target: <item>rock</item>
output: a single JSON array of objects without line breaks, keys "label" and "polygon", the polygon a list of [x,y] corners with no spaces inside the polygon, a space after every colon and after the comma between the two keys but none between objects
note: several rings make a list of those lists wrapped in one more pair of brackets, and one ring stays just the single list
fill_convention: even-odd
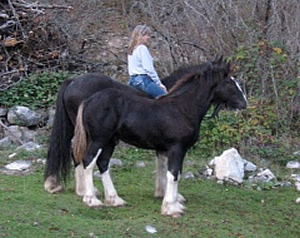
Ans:
[{"label": "rock", "polygon": [[191,179],[195,178],[194,174],[192,172],[188,172],[184,174],[184,178],[187,179]]},{"label": "rock", "polygon": [[286,168],[295,169],[300,169],[300,163],[297,161],[289,161],[286,166]]},{"label": "rock", "polygon": [[300,204],[300,197],[298,197],[295,202],[298,204]]},{"label": "rock", "polygon": [[6,137],[7,137],[13,142],[17,143],[19,139],[20,141],[22,137],[22,131],[21,131],[19,126],[15,125],[11,126],[8,127],[9,133],[6,129],[4,135]]},{"label": "rock", "polygon": [[5,117],[7,115],[8,109],[4,108],[1,108],[0,106],[0,117]]},{"label": "rock", "polygon": [[300,149],[299,151],[296,151],[292,154],[295,155],[300,155]]},{"label": "rock", "polygon": [[148,233],[153,234],[157,232],[157,229],[154,227],[149,225],[148,224],[145,228]]},{"label": "rock", "polygon": [[25,143],[24,145],[17,147],[17,150],[19,150],[23,149],[27,151],[33,151],[41,148],[41,146],[33,142],[27,142],[29,143]]},{"label": "rock", "polygon": [[14,162],[13,162],[9,164],[5,165],[5,168],[9,170],[13,170],[22,171],[28,169],[32,164],[32,162],[30,161],[19,160]]},{"label": "rock", "polygon": [[138,168],[142,168],[146,167],[146,163],[142,161],[140,161],[136,163],[136,167]]},{"label": "rock", "polygon": [[296,181],[295,184],[297,190],[300,191],[300,182]]},{"label": "rock", "polygon": [[0,140],[0,148],[3,149],[10,147],[12,144],[12,142],[10,138],[9,137],[5,137],[1,139]]},{"label": "rock", "polygon": [[256,171],[257,167],[256,165],[251,162],[244,160],[245,161],[244,170],[248,172],[251,172]]},{"label": "rock", "polygon": [[113,166],[119,167],[123,167],[124,164],[123,163],[120,159],[112,158],[110,160],[110,167],[115,167]]},{"label": "rock", "polygon": [[210,165],[214,165],[215,167],[215,175],[218,180],[222,180],[229,181],[231,180],[241,184],[243,182],[244,172],[245,160],[240,156],[238,152],[235,148],[232,148],[225,151],[219,156],[215,157],[210,163]]},{"label": "rock", "polygon": [[35,126],[39,124],[39,123],[43,121],[43,115],[34,111],[33,111],[26,107],[22,106],[15,106],[8,111],[7,118],[9,123],[11,124],[15,124],[21,126],[29,127],[30,126]]},{"label": "rock", "polygon": [[271,169],[267,169],[263,170],[264,171],[258,173],[255,177],[256,180],[260,182],[265,182],[267,183],[273,180],[276,180],[276,178],[274,174],[269,170]]}]

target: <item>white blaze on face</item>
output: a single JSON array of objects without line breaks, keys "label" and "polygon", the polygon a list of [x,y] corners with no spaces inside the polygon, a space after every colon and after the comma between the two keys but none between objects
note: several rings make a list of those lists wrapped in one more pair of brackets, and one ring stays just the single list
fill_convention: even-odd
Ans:
[{"label": "white blaze on face", "polygon": [[241,93],[242,93],[243,97],[247,104],[248,104],[248,101],[244,93],[239,84],[235,79],[234,77],[231,77],[231,81],[232,79]]}]

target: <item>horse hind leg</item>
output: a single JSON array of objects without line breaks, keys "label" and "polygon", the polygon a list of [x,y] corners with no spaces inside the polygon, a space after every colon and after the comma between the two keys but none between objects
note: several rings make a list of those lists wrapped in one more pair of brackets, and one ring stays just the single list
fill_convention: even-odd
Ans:
[{"label": "horse hind leg", "polygon": [[[75,167],[75,190],[77,195],[80,196],[84,196],[85,194],[86,187],[85,182],[84,168],[82,163],[81,163]],[[99,196],[100,194],[100,193],[96,187],[94,187],[94,191],[96,196]]]},{"label": "horse hind leg", "polygon": [[47,177],[44,184],[44,189],[48,192],[52,194],[56,194],[57,193],[62,192],[64,191],[64,187],[60,184],[60,182],[57,177],[58,176],[53,176],[51,175]]},{"label": "horse hind leg", "polygon": [[155,197],[159,198],[163,198],[165,194],[167,177],[166,178],[167,168],[167,163],[168,159],[167,156],[162,153],[157,152],[156,165],[156,184],[155,193]]},{"label": "horse hind leg", "polygon": [[111,178],[109,168],[109,161],[114,149],[115,145],[112,141],[110,144],[106,146],[101,155],[97,161],[97,165],[99,169],[104,189],[105,201],[105,205],[110,206],[117,207],[126,205],[126,203],[123,199],[119,197]]},{"label": "horse hind leg", "polygon": [[[90,207],[98,207],[103,205],[103,203],[97,198],[93,181],[93,170],[95,166],[97,160],[102,150],[103,149],[99,149],[96,155],[88,165],[83,170],[83,174],[85,185],[83,200],[83,202],[87,204]],[[89,154],[88,152],[87,155],[86,154],[85,159]]]}]

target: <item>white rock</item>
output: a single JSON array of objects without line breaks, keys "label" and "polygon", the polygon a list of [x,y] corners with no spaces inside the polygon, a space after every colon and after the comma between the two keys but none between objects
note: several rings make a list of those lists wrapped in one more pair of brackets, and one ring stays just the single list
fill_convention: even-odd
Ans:
[{"label": "white rock", "polygon": [[185,172],[184,178],[187,179],[193,179],[195,177],[193,173],[190,171],[186,173]]},{"label": "white rock", "polygon": [[250,172],[256,171],[257,167],[256,165],[249,161],[245,160],[244,159],[245,163],[245,166],[244,167],[245,171]]},{"label": "white rock", "polygon": [[17,150],[23,149],[27,151],[33,151],[41,148],[41,146],[33,142],[29,142],[27,143],[26,143],[21,146],[17,147]]},{"label": "white rock", "polygon": [[300,149],[299,151],[296,151],[292,154],[296,155],[300,155]]},{"label": "white rock", "polygon": [[140,161],[136,163],[136,167],[139,168],[145,168],[146,167],[146,163],[142,161]]},{"label": "white rock", "polygon": [[261,172],[257,174],[256,178],[260,181],[269,182],[269,181],[276,180],[276,178],[274,174],[269,170],[271,169],[266,169]]},{"label": "white rock", "polygon": [[243,182],[244,172],[244,166],[245,162],[234,147],[223,152],[222,155],[215,157],[210,163],[210,165],[215,165],[215,175],[218,180],[223,180],[228,181],[232,180],[238,183],[242,183]]},{"label": "white rock", "polygon": [[292,179],[297,181],[300,182],[300,174],[291,174]]},{"label": "white rock", "polygon": [[298,182],[295,182],[296,189],[299,191],[300,191],[300,182],[296,181]]},{"label": "white rock", "polygon": [[154,227],[149,225],[148,224],[145,228],[148,233],[153,234],[157,232],[157,229]]},{"label": "white rock", "polygon": [[299,204],[300,204],[300,198],[299,196],[296,200],[296,203]]},{"label": "white rock", "polygon": [[300,169],[300,163],[297,161],[289,161],[286,166],[286,168],[295,169]]},{"label": "white rock", "polygon": [[32,162],[30,161],[18,160],[20,161],[16,161],[9,164],[5,165],[5,168],[9,170],[13,170],[22,171],[28,169],[32,164]]},{"label": "white rock", "polygon": [[114,158],[111,158],[110,161],[110,167],[114,167],[112,166],[118,167],[122,167],[124,165],[122,161],[122,160]]}]

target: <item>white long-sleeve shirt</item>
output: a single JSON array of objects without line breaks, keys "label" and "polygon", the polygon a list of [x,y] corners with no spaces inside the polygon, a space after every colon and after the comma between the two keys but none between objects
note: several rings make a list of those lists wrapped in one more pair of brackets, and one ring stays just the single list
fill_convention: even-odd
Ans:
[{"label": "white long-sleeve shirt", "polygon": [[128,71],[130,76],[140,74],[146,74],[151,77],[151,78],[156,84],[160,85],[161,83],[160,79],[154,67],[153,60],[153,59],[146,45],[141,44],[136,47],[133,52],[132,55],[128,55]]}]

